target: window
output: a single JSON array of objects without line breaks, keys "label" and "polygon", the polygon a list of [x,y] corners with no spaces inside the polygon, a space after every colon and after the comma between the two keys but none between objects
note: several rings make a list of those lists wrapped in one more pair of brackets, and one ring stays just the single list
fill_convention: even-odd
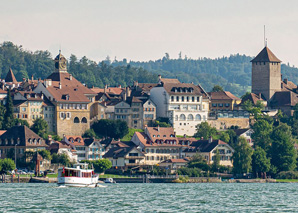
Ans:
[{"label": "window", "polygon": [[174,96],[171,96],[171,100],[173,103],[174,99]]},{"label": "window", "polygon": [[200,102],[200,97],[197,97],[197,102]]},{"label": "window", "polygon": [[23,106],[22,111],[25,112],[26,110],[25,106],[24,108]]},{"label": "window", "polygon": [[198,113],[195,117],[196,122],[197,121],[200,121],[201,119],[201,117]]},{"label": "window", "polygon": [[67,111],[66,116],[68,119],[71,118],[71,114],[72,113],[68,112]]},{"label": "window", "polygon": [[187,102],[189,102],[189,96],[187,96],[186,99]]},{"label": "window", "polygon": [[83,116],[81,123],[87,123],[87,119],[84,117]]},{"label": "window", "polygon": [[182,102],[184,102],[184,96],[182,96],[181,99]]},{"label": "window", "polygon": [[79,123],[80,121],[78,117],[75,117],[74,119],[74,123]]},{"label": "window", "polygon": [[186,119],[186,116],[183,114],[180,115],[180,120],[183,121],[187,120]]},{"label": "window", "polygon": [[231,105],[229,103],[225,103],[225,107],[229,107]]},{"label": "window", "polygon": [[212,103],[212,107],[217,107],[217,104],[216,103]]},{"label": "window", "polygon": [[194,119],[193,115],[191,114],[189,114],[187,118],[188,121],[193,121]]},{"label": "window", "polygon": [[179,102],[179,96],[176,96],[176,101]]},{"label": "window", "polygon": [[223,104],[221,103],[218,104],[219,107],[223,107]]}]

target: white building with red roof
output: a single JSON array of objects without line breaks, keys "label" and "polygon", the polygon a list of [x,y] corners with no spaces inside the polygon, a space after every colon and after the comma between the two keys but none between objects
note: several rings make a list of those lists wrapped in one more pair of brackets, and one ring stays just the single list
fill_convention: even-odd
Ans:
[{"label": "white building with red roof", "polygon": [[196,125],[200,124],[202,121],[206,121],[208,117],[209,103],[210,102],[208,94],[206,93],[200,85],[195,85],[191,83],[182,83],[177,79],[165,79],[160,77],[158,85],[150,90],[150,98],[156,105],[157,110],[156,117],[164,117],[169,118],[169,120],[173,126],[175,132],[179,135],[184,135],[193,136],[196,131]]}]

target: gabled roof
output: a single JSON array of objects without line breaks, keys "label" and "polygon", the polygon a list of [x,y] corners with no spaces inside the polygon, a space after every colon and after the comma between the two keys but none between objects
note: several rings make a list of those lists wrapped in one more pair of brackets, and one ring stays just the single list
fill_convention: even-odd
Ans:
[{"label": "gabled roof", "polygon": [[[17,139],[21,140],[20,141],[20,146],[24,146],[43,147],[47,147],[45,140],[30,129],[26,126],[25,125],[21,126],[14,126],[9,129],[3,134],[0,137],[0,138],[2,141],[3,142],[6,138],[8,141],[8,146],[11,146],[10,140],[12,139],[14,140],[14,144],[13,145],[17,143]],[[35,144],[34,140],[36,140],[37,143]],[[31,138],[31,144],[29,141]],[[2,143],[2,145],[3,145],[5,146],[6,145]]]},{"label": "gabled roof", "polygon": [[233,131],[237,134],[235,135],[239,136],[248,131],[252,129],[247,128],[245,129],[233,129]]},{"label": "gabled roof", "polygon": [[270,106],[274,107],[289,106],[295,106],[298,102],[298,94],[291,91],[277,91],[279,92],[275,92],[270,102]]},{"label": "gabled roof", "polygon": [[85,146],[85,144],[84,140],[81,136],[77,136],[71,135],[73,136],[64,136],[64,139],[63,137],[62,142],[65,142],[71,144],[75,146]]},{"label": "gabled roof", "polygon": [[218,92],[210,92],[208,93],[211,98],[211,100],[242,100],[231,93],[232,92],[226,91],[220,91]]},{"label": "gabled roof", "polygon": [[282,61],[280,60],[272,53],[270,49],[266,46],[253,60],[250,61],[253,62],[276,62],[280,63]]},{"label": "gabled roof", "polygon": [[5,82],[7,82],[18,83],[13,73],[11,68],[10,68],[8,73],[7,74],[5,78]]},{"label": "gabled roof", "polygon": [[190,146],[191,147],[183,151],[186,152],[208,152],[208,153],[212,151],[216,146],[220,144],[227,145],[229,145],[228,144],[220,140],[214,140],[211,142],[208,141],[210,140],[197,140],[199,141],[192,142]]},{"label": "gabled roof", "polygon": [[[103,157],[106,158],[114,158],[125,157],[128,153],[134,149],[138,149],[137,148],[136,146],[133,146],[129,147],[115,147],[110,149]],[[144,155],[140,150],[139,152],[144,156]]]},{"label": "gabled roof", "polygon": [[245,96],[242,100],[240,104],[241,106],[245,101],[249,100],[250,101],[255,105],[256,105],[258,101],[266,101],[261,97],[259,97],[261,96],[254,93],[250,93],[250,94]]}]

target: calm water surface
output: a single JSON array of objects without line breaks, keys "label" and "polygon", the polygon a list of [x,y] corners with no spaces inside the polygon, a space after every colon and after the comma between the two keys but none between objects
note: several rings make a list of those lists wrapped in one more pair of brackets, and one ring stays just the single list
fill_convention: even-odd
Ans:
[{"label": "calm water surface", "polygon": [[217,183],[208,184],[204,183],[200,184],[122,184],[106,185],[106,188],[59,188],[54,184],[0,184],[0,212],[121,212],[222,212],[298,212],[298,184],[283,183],[279,184],[259,184],[255,183],[247,184]]}]

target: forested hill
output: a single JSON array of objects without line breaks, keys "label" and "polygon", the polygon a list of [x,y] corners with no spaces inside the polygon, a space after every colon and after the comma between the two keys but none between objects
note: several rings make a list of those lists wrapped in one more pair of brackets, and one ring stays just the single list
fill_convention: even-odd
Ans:
[{"label": "forested hill", "polygon": [[[227,91],[229,91],[239,97],[243,95],[247,91],[251,91],[251,63],[252,57],[238,54],[214,59],[207,58],[189,59],[186,56],[183,60],[181,56],[177,59],[171,59],[167,53],[166,53],[164,58],[154,61],[142,62],[130,61],[129,64],[135,67],[141,67],[155,74],[160,74],[164,77],[178,78],[182,82],[194,82],[195,84],[200,83],[206,91],[210,91],[215,84],[222,86]],[[287,78],[297,84],[298,82],[298,69],[284,64],[282,64],[281,71],[283,75],[283,78]],[[115,66],[124,65],[128,63],[125,59],[122,61],[115,61],[111,64]]]},{"label": "forested hill", "polygon": [[[152,83],[157,81],[157,75],[160,74],[166,78],[177,78],[182,82],[187,82],[200,83],[206,91],[210,91],[215,84],[221,85],[224,89],[233,93],[239,97],[250,89],[251,81],[251,65],[250,63],[251,57],[243,55],[235,55],[214,59],[203,58],[195,59],[183,58],[171,59],[168,54],[160,60],[144,62],[136,62],[132,61],[128,62],[125,58],[121,61],[114,60],[113,62],[106,60],[99,62],[92,61],[85,57],[78,59],[75,55],[71,55],[68,64],[68,72],[73,74],[78,80],[90,86],[104,87],[105,84],[112,86],[122,85],[123,86],[132,85],[133,81],[136,80],[141,83],[147,82]],[[53,55],[46,51],[40,51],[32,52],[24,50],[21,46],[17,46],[10,42],[5,42],[0,45],[0,70],[1,78],[5,78],[10,66],[19,82],[24,78],[29,78],[33,75],[35,79],[40,78],[44,79],[52,73],[54,69]],[[297,68],[290,67],[286,65],[282,65],[283,78],[287,78],[297,84],[298,82]]]}]

